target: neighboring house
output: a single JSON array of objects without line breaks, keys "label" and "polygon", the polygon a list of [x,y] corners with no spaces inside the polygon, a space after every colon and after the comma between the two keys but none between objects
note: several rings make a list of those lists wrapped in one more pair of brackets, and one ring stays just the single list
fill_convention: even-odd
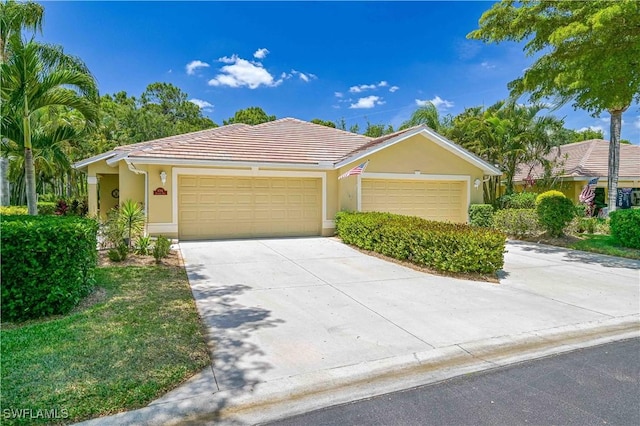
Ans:
[{"label": "neighboring house", "polygon": [[[481,182],[485,177],[501,175],[499,170],[425,126],[419,126],[375,139],[356,134],[290,118],[286,118],[254,126],[237,124],[120,147],[74,164],[87,175],[90,214],[105,218],[108,211],[126,199],[132,199],[143,204],[147,218],[147,233],[186,239],[206,239],[274,236],[331,235],[335,232],[334,215],[340,210],[385,211],[419,216],[440,221],[467,222],[469,204],[483,202]],[[368,160],[364,174],[338,179],[341,175]]]},{"label": "neighboring house", "polygon": [[[589,180],[595,177],[599,178],[596,188],[596,197],[606,203],[608,202],[608,162],[609,142],[601,139],[594,139],[581,142],[563,145],[548,155],[546,159],[558,161],[552,173],[557,176],[558,181],[561,182],[560,189],[569,198],[578,203],[580,193]],[[640,145],[620,144],[620,154],[618,188],[621,189],[625,188],[632,189],[631,201],[633,205],[640,206]],[[540,178],[543,174],[542,167],[538,165],[532,169],[525,165],[521,165],[513,180],[517,190],[521,190],[529,174],[534,180]]]}]

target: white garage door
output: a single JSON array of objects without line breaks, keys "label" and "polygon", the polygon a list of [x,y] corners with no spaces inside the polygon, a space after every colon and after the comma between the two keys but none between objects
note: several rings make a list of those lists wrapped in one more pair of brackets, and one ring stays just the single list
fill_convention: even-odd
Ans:
[{"label": "white garage door", "polygon": [[252,237],[320,235],[322,223],[322,201],[321,178],[234,177],[180,175],[178,181],[178,215],[179,237],[183,239],[247,238]]},{"label": "white garage door", "polygon": [[362,193],[361,202],[362,211],[380,211],[412,216],[417,216],[431,220],[463,223],[467,221],[466,182],[452,181],[404,180],[363,179],[361,189]]}]

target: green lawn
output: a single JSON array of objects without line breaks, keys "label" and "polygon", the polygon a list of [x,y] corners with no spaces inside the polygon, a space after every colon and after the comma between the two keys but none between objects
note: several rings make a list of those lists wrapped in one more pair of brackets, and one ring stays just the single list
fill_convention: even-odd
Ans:
[{"label": "green lawn", "polygon": [[103,301],[84,310],[67,316],[19,325],[3,325],[1,332],[1,424],[17,424],[52,423],[45,418],[23,420],[7,419],[7,409],[32,409],[31,416],[38,416],[38,410],[57,409],[59,417],[68,414],[68,419],[57,420],[66,423],[142,407],[202,369],[210,362],[200,323],[184,270],[180,268],[168,266],[128,266],[98,268],[97,282],[103,293]]},{"label": "green lawn", "polygon": [[640,259],[640,250],[622,247],[618,245],[615,239],[611,235],[585,234],[582,240],[574,242],[568,245],[569,248],[585,251],[609,255],[634,259]]}]

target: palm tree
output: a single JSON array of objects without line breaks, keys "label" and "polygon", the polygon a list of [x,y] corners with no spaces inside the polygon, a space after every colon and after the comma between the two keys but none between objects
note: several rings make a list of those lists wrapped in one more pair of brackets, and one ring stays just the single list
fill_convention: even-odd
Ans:
[{"label": "palm tree", "polygon": [[419,107],[411,116],[407,121],[403,122],[399,128],[401,130],[420,125],[426,125],[437,132],[441,132],[445,126],[444,120],[440,116],[439,111],[433,103],[428,102],[423,106]]},{"label": "palm tree", "polygon": [[14,38],[22,39],[22,30],[25,29],[33,31],[41,31],[44,9],[40,4],[31,1],[25,2],[17,2],[13,0],[9,0],[0,4],[0,62],[5,62],[8,58],[9,51],[7,50],[8,40]]},{"label": "palm tree", "polygon": [[[29,215],[37,215],[36,188],[32,136],[32,122],[38,112],[53,106],[61,106],[80,112],[88,126],[95,124],[98,118],[98,92],[95,80],[84,63],[78,58],[65,54],[60,46],[41,44],[33,40],[25,41],[18,37],[12,37],[7,40],[7,59],[0,64],[0,86],[2,114],[1,130],[3,135],[21,134],[24,151],[24,162],[26,194]],[[21,129],[15,128],[21,124]]]}]

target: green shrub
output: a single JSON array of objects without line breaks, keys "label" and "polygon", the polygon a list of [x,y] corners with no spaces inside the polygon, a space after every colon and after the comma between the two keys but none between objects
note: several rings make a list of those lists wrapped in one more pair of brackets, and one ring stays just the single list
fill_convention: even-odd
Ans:
[{"label": "green shrub", "polygon": [[151,252],[151,237],[149,236],[140,236],[137,241],[135,247],[135,253],[141,255],[149,255]]},{"label": "green shrub", "polygon": [[26,206],[1,206],[0,209],[0,215],[27,215],[28,211]]},{"label": "green shrub", "polygon": [[469,208],[470,224],[474,226],[483,227],[489,228],[493,226],[493,206],[489,204],[471,204]]},{"label": "green shrub", "polygon": [[552,237],[558,237],[562,235],[563,231],[575,216],[575,207],[572,201],[564,196],[560,191],[549,191],[539,195],[536,201],[537,206],[536,211],[538,216],[538,220],[543,229]]},{"label": "green shrub", "polygon": [[156,263],[160,263],[162,258],[167,257],[170,251],[171,241],[162,235],[157,237],[154,246],[152,253],[156,261]]},{"label": "green shrub", "polygon": [[610,234],[609,224],[608,220],[603,218],[589,217],[576,217],[572,222],[569,228],[570,231],[574,233],[601,234]]},{"label": "green shrub", "polygon": [[546,198],[553,197],[562,197],[566,198],[564,194],[562,192],[555,190],[550,190],[543,193],[539,194],[538,194],[535,200],[535,205],[536,209],[537,207],[541,202],[543,200]]},{"label": "green shrub", "polygon": [[129,199],[123,202],[118,211],[118,221],[122,224],[124,231],[124,237],[130,249],[131,248],[134,240],[144,232],[145,218],[144,210],[140,204]]},{"label": "green shrub", "polygon": [[[0,209],[0,215],[27,215],[28,211],[27,206],[2,206]],[[56,211],[56,203],[52,202],[37,202],[38,211],[38,215],[54,215]]]},{"label": "green shrub", "polygon": [[494,227],[510,236],[521,237],[540,234],[540,229],[537,214],[535,209],[502,209],[494,213]]},{"label": "green shrub", "polygon": [[97,221],[74,217],[26,216],[4,216],[0,224],[1,244],[0,248],[2,284],[1,297],[2,321],[19,321],[51,315],[67,313],[87,294],[92,286],[97,257]]},{"label": "green shrub", "polygon": [[497,230],[474,227],[463,224],[457,224],[429,221],[421,218],[374,212],[364,213],[339,212],[336,216],[336,231],[344,242],[367,250],[371,250],[397,259],[410,261],[416,264],[442,271],[457,272],[494,273],[503,266],[504,261],[505,235]]},{"label": "green shrub", "polygon": [[498,204],[500,209],[534,209],[535,207],[536,199],[538,194],[531,192],[522,192],[518,193],[507,194],[502,196],[498,199]]},{"label": "green shrub", "polygon": [[640,249],[640,209],[629,209],[625,210],[617,210],[609,213],[611,234],[619,243],[621,246]]}]

